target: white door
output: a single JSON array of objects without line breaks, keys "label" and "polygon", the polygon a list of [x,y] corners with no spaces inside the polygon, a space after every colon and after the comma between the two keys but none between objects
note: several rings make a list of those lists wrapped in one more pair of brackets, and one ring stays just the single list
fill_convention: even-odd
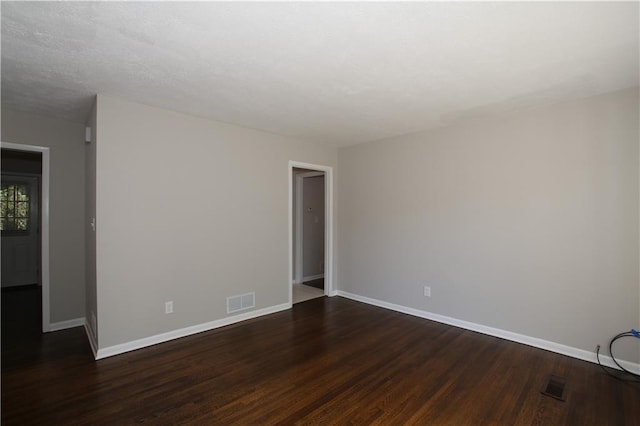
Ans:
[{"label": "white door", "polygon": [[2,235],[1,248],[1,287],[8,287],[33,284],[39,284],[40,280],[39,271],[39,256],[40,258],[38,213],[39,203],[39,177],[7,174],[2,174],[0,198],[0,226]]}]

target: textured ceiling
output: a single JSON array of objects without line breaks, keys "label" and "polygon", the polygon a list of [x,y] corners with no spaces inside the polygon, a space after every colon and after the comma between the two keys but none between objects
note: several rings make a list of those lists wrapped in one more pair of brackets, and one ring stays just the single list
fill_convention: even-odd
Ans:
[{"label": "textured ceiling", "polygon": [[96,92],[258,129],[340,145],[359,143],[450,124],[460,119],[592,95],[639,85],[639,3],[546,2],[524,3],[377,3],[216,3],[2,2],[2,106],[84,123]]}]

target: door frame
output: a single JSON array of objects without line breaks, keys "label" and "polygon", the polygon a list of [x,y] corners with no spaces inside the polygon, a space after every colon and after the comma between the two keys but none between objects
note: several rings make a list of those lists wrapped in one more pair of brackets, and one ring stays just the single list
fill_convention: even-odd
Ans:
[{"label": "door frame", "polygon": [[40,217],[41,217],[40,230],[41,231],[40,238],[41,252],[40,263],[42,294],[42,331],[47,332],[51,331],[50,322],[50,248],[49,244],[50,238],[49,216],[50,212],[50,148],[41,146],[19,144],[4,142],[0,142],[0,148],[9,149],[18,151],[35,152],[42,154],[41,194]]},{"label": "door frame", "polygon": [[[333,272],[333,264],[334,242],[333,233],[334,227],[333,171],[333,167],[326,166],[294,161],[289,161],[288,166],[288,224],[289,268],[288,277],[289,299],[288,303],[292,307],[293,297],[293,284],[294,280],[293,273],[293,217],[294,213],[293,196],[293,168],[299,168],[306,169],[317,172],[324,172],[325,180],[325,228],[324,232],[325,246],[324,252],[325,256],[324,269],[324,287],[325,295],[330,296],[334,296],[338,293],[334,287]],[[300,186],[297,186],[298,195],[301,191]],[[296,227],[300,226],[299,220]]]}]

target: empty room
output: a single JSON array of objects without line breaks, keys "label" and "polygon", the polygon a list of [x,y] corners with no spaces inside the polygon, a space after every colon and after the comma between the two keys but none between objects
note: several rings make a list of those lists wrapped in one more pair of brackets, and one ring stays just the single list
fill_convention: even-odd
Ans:
[{"label": "empty room", "polygon": [[1,127],[2,169],[1,414],[2,425],[197,424],[629,425],[640,423],[640,2],[1,2]]}]

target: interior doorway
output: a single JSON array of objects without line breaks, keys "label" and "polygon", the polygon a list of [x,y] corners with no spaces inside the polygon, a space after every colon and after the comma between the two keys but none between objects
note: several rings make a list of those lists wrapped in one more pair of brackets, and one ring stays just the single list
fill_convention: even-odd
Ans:
[{"label": "interior doorway", "polygon": [[[50,332],[49,279],[49,148],[45,147],[5,143],[1,143],[2,190],[2,206],[0,215],[2,239],[2,307],[3,337],[9,330],[5,327],[11,324],[16,326],[17,332]],[[12,320],[5,322],[5,315],[10,315]]]},{"label": "interior doorway", "polygon": [[332,197],[331,185],[332,177],[332,168],[303,163],[289,162],[290,186],[289,208],[290,242],[290,278],[291,285],[290,300],[292,304],[327,295],[332,295],[331,264],[332,242],[331,234],[332,224]]}]

